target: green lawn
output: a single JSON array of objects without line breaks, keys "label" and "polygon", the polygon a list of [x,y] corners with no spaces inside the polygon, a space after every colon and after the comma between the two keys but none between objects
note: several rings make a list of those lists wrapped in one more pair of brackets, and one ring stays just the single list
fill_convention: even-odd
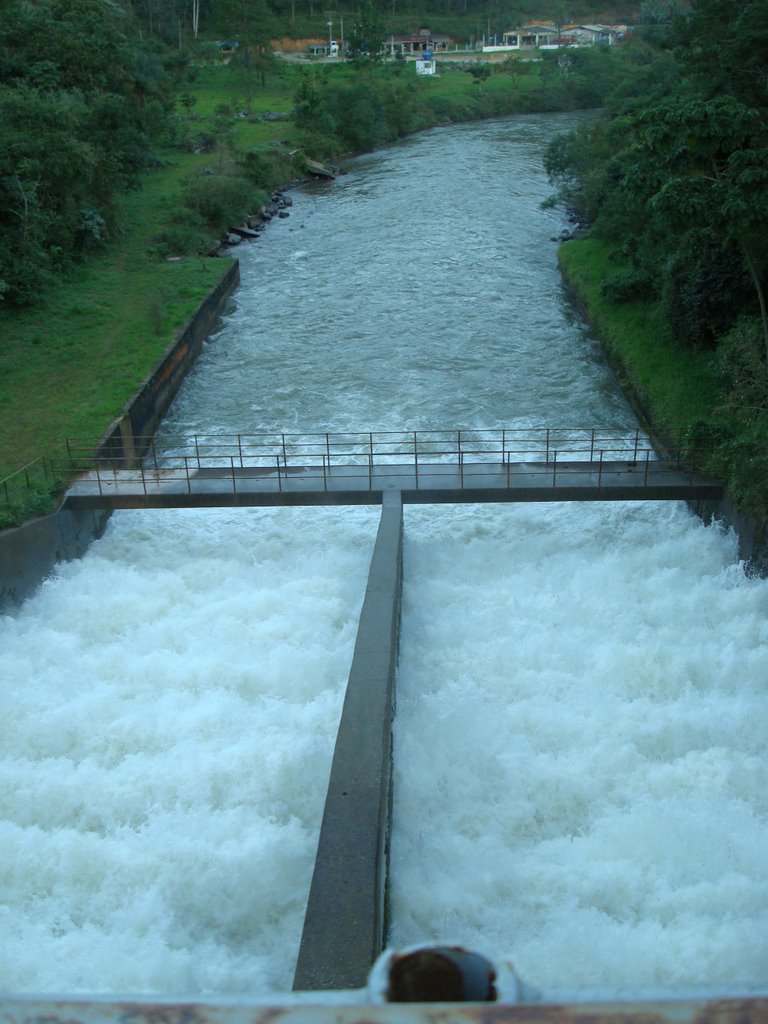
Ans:
[{"label": "green lawn", "polygon": [[711,420],[713,409],[720,400],[712,352],[695,352],[681,346],[672,339],[655,304],[638,302],[618,305],[605,299],[601,293],[601,282],[620,267],[620,258],[609,244],[595,239],[585,239],[565,243],[559,251],[560,265],[565,277],[574,287],[617,370],[636,395],[659,429],[671,433],[683,430],[700,420]]}]

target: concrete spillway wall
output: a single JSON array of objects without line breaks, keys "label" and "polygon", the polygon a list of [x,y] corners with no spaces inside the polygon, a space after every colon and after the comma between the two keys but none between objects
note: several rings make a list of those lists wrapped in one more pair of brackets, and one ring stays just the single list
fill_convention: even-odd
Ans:
[{"label": "concrete spillway wall", "polygon": [[391,740],[402,587],[402,503],[398,491],[383,495],[382,515],[372,559],[342,714],[337,737],[294,982],[294,990],[356,989],[364,986],[372,964],[384,947],[386,928],[385,890],[387,877],[391,807]]},{"label": "concrete spillway wall", "polygon": [[[239,281],[239,265],[236,261],[225,273],[175,339],[99,442],[97,448],[121,461],[130,462],[143,454],[147,438],[153,435],[172,402],[183,380],[198,356],[206,339],[215,329]],[[0,611],[17,606],[35,590],[49,574],[57,562],[80,557],[105,528],[109,513],[60,509],[56,513],[36,519],[19,527],[0,531]]]}]

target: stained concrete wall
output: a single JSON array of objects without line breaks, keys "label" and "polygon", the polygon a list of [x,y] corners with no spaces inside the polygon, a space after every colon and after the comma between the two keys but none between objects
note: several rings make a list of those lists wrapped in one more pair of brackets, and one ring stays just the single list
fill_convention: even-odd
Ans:
[{"label": "stained concrete wall", "polygon": [[[122,463],[142,454],[142,439],[154,433],[171,404],[184,378],[196,359],[206,338],[213,332],[239,281],[239,264],[235,262],[207,297],[126,406],[121,415],[110,427],[100,443],[103,451],[112,453]],[[12,609],[30,596],[50,573],[56,562],[80,557],[105,528],[109,513],[104,511],[75,511],[60,509],[57,513],[36,519],[17,528],[0,531],[0,611]]]},{"label": "stained concrete wall", "polygon": [[130,463],[133,459],[142,457],[147,447],[146,440],[154,434],[174,399],[183,380],[199,354],[203,344],[217,326],[218,320],[239,282],[239,265],[236,261],[208,296],[196,313],[178,335],[176,340],[141,385],[120,416],[112,424],[99,445],[102,454],[113,456],[117,462]]},{"label": "stained concrete wall", "polygon": [[372,964],[385,945],[385,892],[388,867],[391,785],[391,728],[394,709],[394,682],[397,663],[402,582],[402,505],[399,492],[385,492],[379,529],[376,539],[335,749],[293,987],[297,990],[355,989],[364,986]]},{"label": "stained concrete wall", "polygon": [[92,540],[101,535],[111,513],[101,510],[84,510],[78,511],[60,510],[56,513],[36,519],[17,528],[0,532],[0,612],[19,605],[36,590],[57,562],[78,558],[86,551]]},{"label": "stained concrete wall", "polygon": [[768,576],[768,539],[765,523],[759,523],[753,518],[743,513],[731,498],[726,497],[718,501],[708,501],[704,500],[690,503],[689,507],[706,523],[716,520],[726,528],[733,529],[738,537],[739,557],[746,563],[748,572],[763,576]]}]

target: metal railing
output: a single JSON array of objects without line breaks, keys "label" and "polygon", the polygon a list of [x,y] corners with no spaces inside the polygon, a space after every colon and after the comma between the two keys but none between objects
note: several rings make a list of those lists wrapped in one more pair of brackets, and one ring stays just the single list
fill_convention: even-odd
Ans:
[{"label": "metal railing", "polygon": [[269,478],[280,491],[288,479],[300,471],[304,482],[328,490],[331,475],[336,488],[346,475],[360,484],[362,467],[367,467],[368,487],[373,488],[374,472],[388,466],[407,466],[415,475],[417,489],[426,475],[433,476],[452,465],[458,468],[461,486],[465,487],[465,476],[477,477],[484,463],[503,470],[509,487],[515,475],[531,464],[546,464],[551,471],[551,486],[565,485],[568,473],[583,472],[585,462],[596,466],[598,488],[614,462],[629,463],[641,472],[645,486],[651,476],[685,469],[675,453],[661,459],[643,431],[618,429],[542,428],[538,430],[510,428],[476,430],[386,431],[305,433],[195,434],[136,439],[147,455],[141,463],[130,468],[112,453],[95,454],[93,444],[72,438],[67,444],[67,471],[89,472],[101,488],[115,481],[118,471],[122,482],[135,481],[146,494],[162,482],[183,481],[191,493],[194,478],[217,476],[236,492],[244,478]]},{"label": "metal railing", "polygon": [[[262,433],[167,435],[160,438],[135,438],[135,447],[146,451],[145,464],[155,469],[171,468],[182,461],[194,462],[198,468],[233,461],[242,468],[257,467],[278,458],[283,465],[310,465],[323,459],[330,465],[353,464],[366,460],[376,463],[416,461],[437,457],[455,461],[478,459],[501,461],[549,460],[567,453],[575,459],[592,461],[600,450],[613,453],[617,457],[637,459],[642,452],[654,452],[651,443],[640,429],[608,431],[595,429],[561,428],[521,429],[500,428],[462,430],[373,431],[306,433]],[[99,454],[91,441],[71,439],[66,442],[70,465],[115,463],[114,468],[125,468],[121,459],[110,452]]]},{"label": "metal railing", "polygon": [[16,503],[23,501],[30,492],[36,489],[47,489],[53,486],[55,480],[47,459],[39,457],[0,480],[0,504],[11,506]]}]

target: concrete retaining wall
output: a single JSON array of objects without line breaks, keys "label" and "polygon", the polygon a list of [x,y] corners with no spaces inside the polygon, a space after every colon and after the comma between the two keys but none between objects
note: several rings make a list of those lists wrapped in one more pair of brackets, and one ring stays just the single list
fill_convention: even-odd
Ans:
[{"label": "concrete retaining wall", "polygon": [[104,455],[110,455],[123,465],[129,465],[137,458],[141,458],[147,446],[145,441],[154,434],[174,399],[182,382],[201,350],[203,343],[216,327],[220,316],[239,281],[239,265],[236,261],[205,300],[199,309],[178,335],[176,340],[141,385],[137,392],[101,440],[99,447]]},{"label": "concrete retaining wall", "polygon": [[718,501],[701,501],[690,503],[689,507],[706,523],[716,520],[727,528],[733,529],[738,537],[739,547],[739,556],[747,565],[748,572],[763,576],[768,576],[768,538],[764,524],[759,524],[755,519],[744,514],[730,498],[726,497]]},{"label": "concrete retaining wall", "polygon": [[[183,329],[101,440],[100,447],[124,464],[140,457],[145,446],[142,439],[153,435],[172,402],[183,380],[200,352],[204,341],[213,331],[239,281],[239,266],[237,261],[224,275]],[[104,511],[73,511],[61,509],[57,513],[34,520],[17,528],[0,531],[0,612],[17,606],[31,594],[50,573],[56,562],[81,557],[92,541],[103,533],[109,514]]]},{"label": "concrete retaining wall", "polygon": [[86,510],[78,511],[60,510],[56,513],[36,519],[19,527],[3,531],[0,535],[0,612],[20,605],[25,598],[31,595],[48,575],[57,562],[78,558],[86,551],[92,540],[102,534],[111,513],[101,510]]}]

